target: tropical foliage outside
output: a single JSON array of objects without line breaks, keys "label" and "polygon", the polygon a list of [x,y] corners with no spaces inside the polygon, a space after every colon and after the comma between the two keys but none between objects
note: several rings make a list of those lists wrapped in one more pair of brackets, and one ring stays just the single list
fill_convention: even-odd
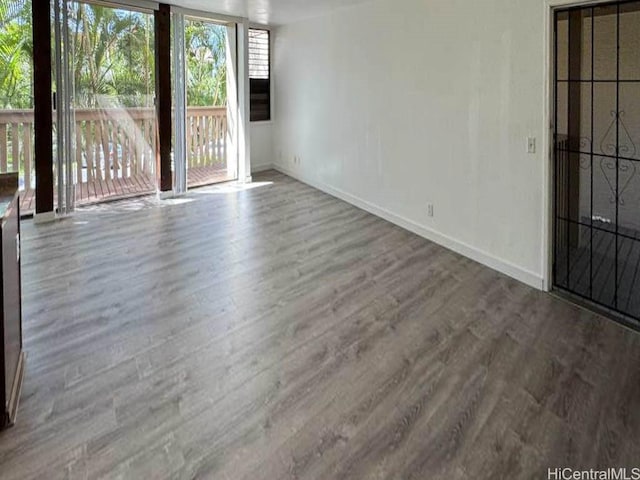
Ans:
[{"label": "tropical foliage outside", "polygon": [[[75,2],[71,2],[68,25],[71,47],[71,67],[74,84],[74,102],[76,108],[94,108],[104,105],[104,98],[111,105],[116,104],[126,107],[148,107],[153,105],[155,85],[154,74],[154,32],[152,15]],[[31,0],[0,0],[0,109],[33,109],[32,61],[33,55],[31,9]],[[225,27],[198,21],[187,21],[185,29],[187,72],[187,97],[189,106],[221,106],[226,104],[226,76]]]},{"label": "tropical foliage outside", "polygon": [[23,0],[0,0],[0,109],[26,109],[33,108],[32,81],[32,54],[31,15],[30,2]]}]

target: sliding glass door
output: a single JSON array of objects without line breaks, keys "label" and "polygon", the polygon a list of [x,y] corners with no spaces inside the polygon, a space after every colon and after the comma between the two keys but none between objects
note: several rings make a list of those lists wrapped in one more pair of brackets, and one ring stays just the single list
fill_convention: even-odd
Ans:
[{"label": "sliding glass door", "polygon": [[56,113],[55,118],[56,131],[55,166],[58,185],[56,189],[58,212],[63,213],[73,211],[73,206],[155,192],[156,188],[156,134],[154,47],[154,16],[150,11],[119,8],[87,2],[55,0],[54,4],[55,70]]},{"label": "sliding glass door", "polygon": [[[108,2],[81,0],[50,0],[52,63],[53,206],[59,214],[71,213],[76,206],[157,191],[159,167],[156,163],[158,139],[156,102],[154,11],[143,7],[116,5]],[[238,25],[181,13],[177,7],[173,12],[174,90],[175,133],[173,154],[174,190],[180,192],[192,187],[238,179],[239,131],[236,49]],[[35,210],[34,112],[32,0],[0,1],[0,172],[19,171],[23,213]],[[48,178],[44,192],[51,194]]]},{"label": "sliding glass door", "polygon": [[35,174],[33,148],[34,123],[33,96],[33,56],[31,0],[20,0],[4,1],[0,0],[0,173],[19,172],[19,185],[21,192],[21,209],[23,214],[33,212],[35,205]]},{"label": "sliding glass door", "polygon": [[178,194],[188,188],[228,181],[237,179],[238,173],[234,134],[236,102],[235,84],[232,80],[235,56],[235,26],[174,13],[173,19],[174,84],[176,111],[174,154],[174,174],[176,189]]},{"label": "sliding glass door", "polygon": [[73,78],[71,74],[71,57],[73,50],[68,26],[71,13],[71,2],[55,0],[53,6],[54,56],[56,60],[54,82],[54,125],[55,131],[54,166],[55,178],[57,182],[56,196],[57,200],[57,209],[60,214],[70,213],[75,207],[75,195],[73,178],[72,174],[75,145],[73,138],[75,130],[74,114],[71,101],[73,90]]}]

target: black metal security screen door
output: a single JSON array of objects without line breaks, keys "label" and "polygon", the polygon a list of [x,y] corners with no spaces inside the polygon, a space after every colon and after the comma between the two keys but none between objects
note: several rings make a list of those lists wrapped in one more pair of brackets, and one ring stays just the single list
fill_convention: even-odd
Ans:
[{"label": "black metal security screen door", "polygon": [[640,326],[640,199],[640,1],[623,1],[584,7],[559,10],[555,12],[555,172],[554,287],[565,291],[628,317],[634,326]]}]

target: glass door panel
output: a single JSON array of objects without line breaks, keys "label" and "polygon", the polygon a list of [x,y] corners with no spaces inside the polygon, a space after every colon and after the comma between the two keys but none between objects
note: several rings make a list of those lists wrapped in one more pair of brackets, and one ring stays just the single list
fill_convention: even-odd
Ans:
[{"label": "glass door panel", "polygon": [[228,35],[235,34],[235,28],[199,19],[186,17],[184,21],[184,45],[186,113],[185,128],[185,147],[184,151],[187,174],[187,187],[194,187],[237,179],[237,158],[229,144],[229,121],[228,117],[229,75]]},{"label": "glass door panel", "polygon": [[57,172],[59,197],[69,191],[75,204],[80,205],[156,192],[156,146],[157,140],[155,98],[154,18],[152,12],[76,1],[63,1],[60,16],[61,25],[57,47],[62,49],[60,71],[55,78],[62,84],[57,88],[68,86],[68,95],[60,96],[63,120],[58,119],[67,129],[68,145],[61,150],[63,159]]},{"label": "glass door panel", "polygon": [[35,174],[33,150],[34,146],[33,114],[32,17],[31,0],[16,0],[7,2],[0,2],[0,173],[19,172],[19,185],[21,193],[21,214],[32,213],[35,209]]},{"label": "glass door panel", "polygon": [[640,1],[636,0],[558,10],[555,15],[556,48],[555,89],[555,151],[554,155],[555,191],[554,287],[622,317],[623,322],[640,329],[640,170],[640,55]]},{"label": "glass door panel", "polygon": [[56,188],[55,192],[57,212],[62,215],[71,213],[75,207],[75,199],[74,184],[72,174],[75,145],[73,141],[74,133],[74,113],[71,100],[73,89],[70,60],[73,48],[68,28],[71,3],[66,1],[55,0],[53,7],[54,51],[55,64],[54,95],[54,139],[54,177],[56,181]]}]

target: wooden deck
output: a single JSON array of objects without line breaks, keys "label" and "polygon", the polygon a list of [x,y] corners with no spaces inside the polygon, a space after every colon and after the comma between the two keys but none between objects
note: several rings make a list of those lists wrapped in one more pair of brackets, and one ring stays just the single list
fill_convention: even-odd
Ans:
[{"label": "wooden deck", "polygon": [[[155,180],[143,174],[132,177],[81,183],[76,184],[76,205],[81,206],[108,200],[118,199],[153,193],[155,190]],[[31,188],[21,192],[21,214],[32,214],[35,209],[35,190]],[[54,205],[56,202],[57,193],[54,189]]]},{"label": "wooden deck", "polygon": [[[76,184],[76,206],[88,205],[106,201],[151,194],[156,191],[155,180],[150,176],[142,174],[131,177],[80,183]],[[234,180],[236,174],[218,166],[203,166],[189,169],[188,182],[190,188]],[[26,215],[32,214],[35,210],[35,190],[31,188],[21,192],[21,214]],[[57,193],[54,189],[54,205],[56,200]]]},{"label": "wooden deck", "polygon": [[188,184],[189,188],[191,188],[235,180],[237,178],[236,174],[232,171],[227,170],[223,165],[214,165],[213,166],[191,167],[189,168],[187,176]]}]

